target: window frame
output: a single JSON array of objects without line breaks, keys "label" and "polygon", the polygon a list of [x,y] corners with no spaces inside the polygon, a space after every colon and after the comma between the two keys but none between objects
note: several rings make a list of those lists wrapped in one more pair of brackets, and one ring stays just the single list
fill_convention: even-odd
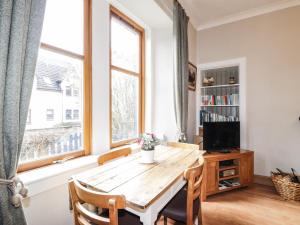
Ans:
[{"label": "window frame", "polygon": [[112,59],[111,36],[111,31],[110,32],[110,57],[109,55],[110,63],[110,77],[109,81],[110,93],[110,114],[109,112],[110,120],[110,147],[113,148],[123,146],[136,141],[136,138],[114,142],[112,140],[112,82],[112,72],[113,70],[124,73],[128,75],[138,77],[139,79],[139,121],[138,132],[143,134],[145,127],[145,78],[144,80],[145,72],[145,31],[143,27],[138,24],[133,20],[116,8],[110,5],[110,22],[109,20],[110,27],[110,31],[111,29],[111,21],[113,16],[115,16],[122,20],[122,21],[135,29],[139,33],[140,37],[140,41],[139,45],[140,47],[139,72],[135,72],[112,65]]},{"label": "window frame", "polygon": [[[80,118],[80,114],[78,109],[73,109],[72,112],[73,120],[79,120]],[[76,118],[75,116],[76,114]]]},{"label": "window frame", "polygon": [[65,120],[69,120],[67,121],[73,120],[72,111],[72,109],[66,109],[65,112]]},{"label": "window frame", "polygon": [[84,136],[83,143],[84,148],[80,150],[58,155],[36,160],[30,162],[22,163],[18,165],[18,172],[21,172],[45,166],[50,165],[54,163],[54,161],[65,159],[81,157],[87,155],[91,154],[92,120],[92,75],[91,71],[92,65],[92,0],[84,0],[83,6],[84,5],[83,11],[84,11],[83,31],[84,35],[83,42],[84,40],[83,47],[84,45],[83,55],[82,55],[66,50],[44,43],[40,43],[40,48],[56,53],[70,57],[83,60],[83,125],[83,132]]},{"label": "window frame", "polygon": [[73,90],[73,97],[78,97],[79,95],[79,89],[74,87]]},{"label": "window frame", "polygon": [[65,93],[65,94],[67,97],[71,97],[72,95],[72,90],[71,86],[66,86]]}]

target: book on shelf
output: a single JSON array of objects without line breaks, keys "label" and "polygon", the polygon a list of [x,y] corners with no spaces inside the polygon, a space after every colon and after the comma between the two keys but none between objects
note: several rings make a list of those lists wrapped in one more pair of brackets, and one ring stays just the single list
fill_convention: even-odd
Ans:
[{"label": "book on shelf", "polygon": [[201,97],[202,106],[215,105],[239,105],[239,94],[232,94],[228,95],[224,95],[220,96],[212,95],[205,95]]},{"label": "book on shelf", "polygon": [[235,122],[239,121],[239,117],[235,116],[228,116],[222,115],[215,113],[209,112],[205,110],[200,110],[200,126],[202,126],[204,122]]}]

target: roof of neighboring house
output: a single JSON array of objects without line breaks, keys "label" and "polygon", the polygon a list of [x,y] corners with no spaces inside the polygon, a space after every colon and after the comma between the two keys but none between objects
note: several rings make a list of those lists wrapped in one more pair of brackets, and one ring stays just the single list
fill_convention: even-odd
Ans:
[{"label": "roof of neighboring house", "polygon": [[65,67],[53,64],[49,64],[39,60],[37,64],[36,70],[37,88],[38,89],[56,91],[62,91],[61,84],[64,78],[64,76],[67,71],[67,67]]}]

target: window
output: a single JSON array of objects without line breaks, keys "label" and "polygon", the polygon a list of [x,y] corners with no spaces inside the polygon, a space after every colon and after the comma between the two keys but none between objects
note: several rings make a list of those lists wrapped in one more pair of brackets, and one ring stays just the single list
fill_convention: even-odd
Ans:
[{"label": "window", "polygon": [[129,18],[116,9],[111,6],[111,42],[111,63],[110,67],[111,81],[111,117],[110,121],[111,125],[111,147],[119,146],[127,143],[137,138],[143,130],[144,119],[143,112],[143,92],[144,58],[144,30]]},{"label": "window", "polygon": [[[91,0],[52,0],[47,2],[40,47],[31,97],[29,116],[33,112],[35,116],[30,125],[27,124],[24,136],[20,158],[20,163],[18,172],[50,164],[54,161],[68,157],[77,157],[89,154],[90,147],[91,117],[90,113],[91,99],[91,76],[90,72],[91,64],[91,45],[90,41],[91,37],[90,30],[91,25],[90,16]],[[75,102],[73,98],[67,97],[72,95],[72,87],[78,87],[74,94],[78,94]],[[72,120],[72,116],[77,117],[76,121]],[[73,113],[72,108],[76,108],[77,111]]]},{"label": "window", "polygon": [[54,110],[52,109],[47,109],[46,114],[46,120],[49,121],[53,121],[54,119]]},{"label": "window", "polygon": [[68,109],[67,109],[65,113],[66,120],[72,120],[72,110]]},{"label": "window", "polygon": [[73,95],[74,97],[78,97],[79,95],[79,88],[74,88],[73,91]]},{"label": "window", "polygon": [[73,118],[74,120],[78,120],[79,118],[79,110],[73,110]]},{"label": "window", "polygon": [[72,90],[70,86],[66,86],[66,96],[72,96]]}]

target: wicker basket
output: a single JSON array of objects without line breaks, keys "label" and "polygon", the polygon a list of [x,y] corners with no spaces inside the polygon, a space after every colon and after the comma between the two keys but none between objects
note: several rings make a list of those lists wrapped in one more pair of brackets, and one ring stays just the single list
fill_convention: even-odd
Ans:
[{"label": "wicker basket", "polygon": [[271,174],[271,178],[277,191],[284,200],[287,200],[300,201],[300,183],[295,183],[291,181],[291,177],[290,175],[282,176],[281,174],[272,172]]}]

